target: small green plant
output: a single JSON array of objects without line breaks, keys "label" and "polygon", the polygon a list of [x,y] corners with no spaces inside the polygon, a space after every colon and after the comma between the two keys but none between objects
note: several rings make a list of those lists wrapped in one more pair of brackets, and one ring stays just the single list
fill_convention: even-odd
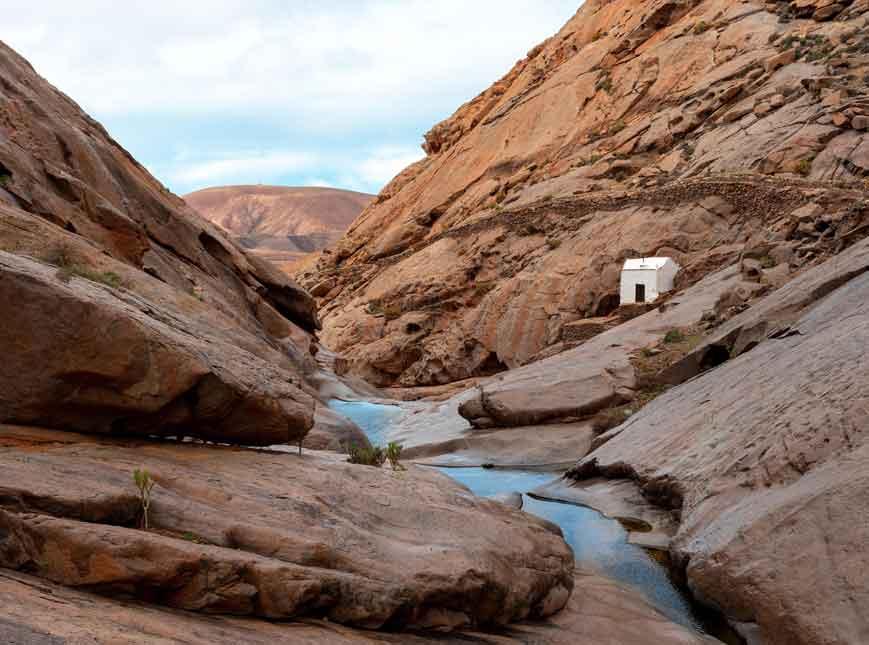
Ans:
[{"label": "small green plant", "polygon": [[385,453],[386,457],[389,461],[391,466],[394,471],[402,471],[406,469],[399,461],[403,446],[395,442],[390,442],[387,446]]},{"label": "small green plant", "polygon": [[672,344],[679,343],[685,340],[685,337],[682,331],[678,329],[672,329],[668,331],[664,337],[664,343],[668,344]]},{"label": "small green plant", "polygon": [[770,269],[775,267],[777,263],[772,257],[768,256],[764,256],[764,257],[760,259],[761,264],[762,268],[766,269]]},{"label": "small green plant", "polygon": [[709,30],[711,26],[707,23],[705,21],[701,20],[694,25],[693,32],[696,36],[704,33]]},{"label": "small green plant", "polygon": [[560,239],[554,238],[548,238],[546,242],[549,249],[553,250],[557,249],[561,246],[562,242]]},{"label": "small green plant", "polygon": [[49,249],[42,257],[45,262],[61,269],[70,269],[74,264],[74,256],[72,251],[68,245],[64,244],[60,244]]},{"label": "small green plant", "polygon": [[625,122],[622,118],[613,123],[610,127],[608,133],[611,136],[619,133],[627,127]]},{"label": "small green plant", "polygon": [[605,71],[596,83],[595,88],[596,91],[603,91],[609,94],[612,92],[613,86],[611,74]]},{"label": "small green plant", "polygon": [[7,187],[11,183],[12,179],[12,175],[9,173],[0,171],[0,187]]},{"label": "small green plant", "polygon": [[66,284],[74,277],[78,277],[103,284],[114,289],[124,286],[123,279],[117,273],[110,271],[97,271],[85,266],[76,263],[74,254],[69,246],[61,244],[47,251],[41,258],[46,262],[59,268],[55,276]]},{"label": "small green plant", "polygon": [[150,526],[149,515],[151,503],[151,493],[156,483],[147,470],[141,469],[135,469],[133,475],[134,482],[138,490],[140,504],[142,512],[141,521],[141,527],[145,530],[149,530]]},{"label": "small green plant", "polygon": [[123,285],[123,280],[118,274],[111,271],[101,272],[82,267],[74,267],[72,273],[75,275],[91,281],[103,284],[111,288],[116,289]]},{"label": "small green plant", "polygon": [[811,173],[812,167],[813,159],[806,158],[808,159],[803,159],[798,162],[795,169],[797,173],[803,176],[807,176]]},{"label": "small green plant", "polygon": [[349,456],[347,461],[352,464],[369,466],[374,467],[380,467],[385,463],[387,456],[383,448],[376,446],[367,447],[354,445],[349,448]]}]

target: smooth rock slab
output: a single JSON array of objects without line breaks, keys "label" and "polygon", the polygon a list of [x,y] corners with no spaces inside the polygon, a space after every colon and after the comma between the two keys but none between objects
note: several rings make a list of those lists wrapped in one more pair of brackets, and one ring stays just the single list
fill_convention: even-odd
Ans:
[{"label": "smooth rock slab", "polygon": [[688,582],[697,595],[721,607],[735,621],[756,625],[765,643],[788,645],[846,645],[869,642],[869,427],[866,420],[869,409],[869,275],[865,270],[866,243],[796,279],[733,321],[734,329],[770,330],[786,323],[789,333],[758,336],[759,344],[726,363],[663,394],[621,426],[615,436],[580,462],[573,475],[579,478],[630,477],[638,482],[647,498],[681,511],[682,523],[672,546],[687,565]]},{"label": "smooth rock slab", "polygon": [[[335,622],[364,627],[456,628],[477,625],[494,625],[550,615],[564,607],[573,586],[573,554],[553,525],[498,503],[476,497],[444,475],[415,467],[403,472],[347,464],[342,457],[325,453],[292,454],[170,443],[129,444],[102,442],[75,435],[0,426],[0,470],[4,473],[0,496],[0,565],[30,572],[61,584],[125,595],[188,610],[281,618],[324,616]],[[134,529],[138,508],[131,472],[145,467],[156,480],[151,518],[155,533]]]},{"label": "smooth rock slab", "polygon": [[643,600],[639,594],[610,580],[591,573],[577,572],[575,587],[582,592],[574,594],[565,609],[544,622],[519,624],[495,634],[476,632],[454,636],[440,635],[431,638],[418,634],[362,631],[319,620],[290,623],[276,623],[252,619],[209,616],[108,599],[64,587],[19,573],[0,571],[0,639],[5,645],[58,645],[62,643],[93,643],[101,645],[138,645],[145,642],[163,645],[272,645],[285,643],[295,645],[346,645],[360,643],[411,645],[466,643],[505,645],[516,643],[546,645],[645,645],[652,643],[679,645],[710,645],[719,641],[695,633],[670,621]]}]

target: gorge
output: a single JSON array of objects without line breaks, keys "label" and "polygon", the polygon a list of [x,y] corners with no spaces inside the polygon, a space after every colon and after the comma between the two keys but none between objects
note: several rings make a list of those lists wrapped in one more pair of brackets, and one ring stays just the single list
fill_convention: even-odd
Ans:
[{"label": "gorge", "polygon": [[[6,45],[0,44],[0,481],[0,641],[7,643],[534,643],[852,645],[869,642],[869,391],[869,0],[587,0],[562,29],[425,136],[425,158],[402,171],[374,198],[352,193],[353,208],[366,206],[341,237],[285,273],[234,232],[202,217],[133,158],[105,129]],[[619,274],[625,259],[670,256],[681,266],[674,290],[651,304],[619,305]],[[234,191],[209,195],[214,213],[251,214]],[[364,465],[348,453],[371,455],[391,445],[401,462]],[[137,471],[152,483],[150,507],[133,477]]]}]

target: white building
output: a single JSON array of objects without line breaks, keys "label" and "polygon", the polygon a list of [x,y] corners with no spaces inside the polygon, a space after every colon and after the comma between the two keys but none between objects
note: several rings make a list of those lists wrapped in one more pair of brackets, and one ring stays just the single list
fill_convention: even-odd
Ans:
[{"label": "white building", "polygon": [[665,257],[626,259],[621,275],[620,300],[622,305],[655,301],[660,295],[673,289],[675,277],[680,268],[673,259]]}]

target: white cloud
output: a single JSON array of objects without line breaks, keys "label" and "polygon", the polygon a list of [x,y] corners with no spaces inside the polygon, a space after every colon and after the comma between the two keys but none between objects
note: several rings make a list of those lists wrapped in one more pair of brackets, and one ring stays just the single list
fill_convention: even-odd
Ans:
[{"label": "white cloud", "polygon": [[375,150],[371,156],[360,162],[355,171],[363,181],[369,184],[382,185],[388,182],[406,167],[421,159],[424,155],[419,148],[382,148]]},{"label": "white cloud", "polygon": [[582,3],[578,0],[344,0],[89,0],[72,4],[65,0],[3,0],[3,27],[0,37],[27,58],[43,75],[109,128],[129,150],[179,193],[219,183],[323,182],[374,192],[422,154],[418,147],[426,130],[507,72],[530,48],[557,31]]},{"label": "white cloud", "polygon": [[116,2],[99,0],[71,4],[61,0],[4,0],[3,37],[32,61],[41,73],[98,115],[133,111],[285,113],[288,119],[304,117],[313,125],[325,128],[372,119],[390,120],[393,111],[424,108],[425,103],[454,107],[489,85],[537,42],[552,34],[577,7],[578,0],[497,0],[468,3],[463,0],[383,0],[322,2],[271,0],[161,0]]},{"label": "white cloud", "polygon": [[183,184],[197,184],[212,185],[227,181],[234,183],[254,182],[259,183],[280,175],[314,168],[317,163],[317,157],[313,154],[286,151],[257,153],[229,158],[204,161],[187,165],[181,165],[169,173],[173,180]]}]

